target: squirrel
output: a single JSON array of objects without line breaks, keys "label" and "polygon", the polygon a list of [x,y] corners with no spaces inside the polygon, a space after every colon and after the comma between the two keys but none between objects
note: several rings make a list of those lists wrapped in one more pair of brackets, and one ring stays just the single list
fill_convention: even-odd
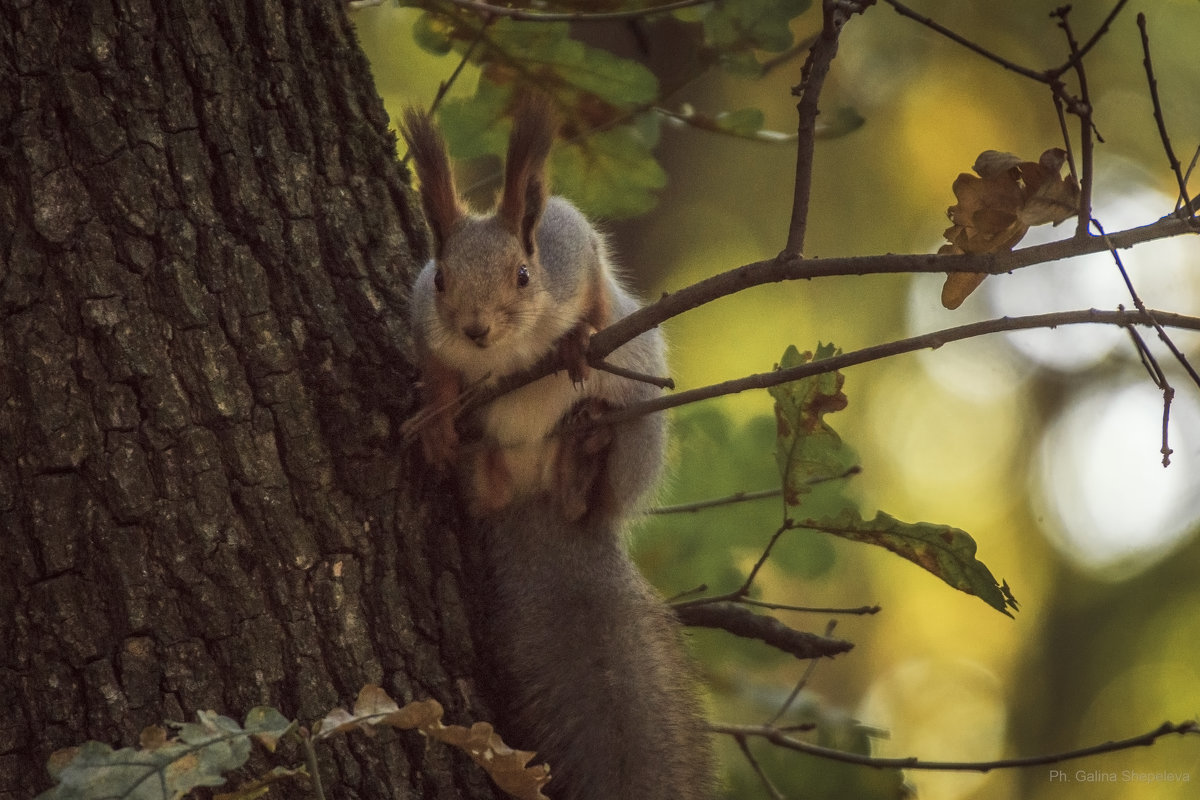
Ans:
[{"label": "squirrel", "polygon": [[[496,703],[507,742],[534,751],[551,766],[548,795],[555,800],[700,800],[714,796],[711,753],[696,692],[696,681],[675,615],[639,573],[627,550],[627,528],[660,478],[665,458],[666,422],[659,413],[613,424],[588,424],[606,412],[653,396],[660,390],[644,381],[588,368],[585,349],[591,334],[641,307],[614,271],[604,238],[568,200],[547,194],[544,168],[556,127],[545,97],[524,97],[515,111],[500,202],[494,213],[469,214],[455,189],[445,142],[426,113],[409,109],[401,126],[420,181],[420,197],[434,240],[434,254],[413,283],[412,314],[421,370],[423,408],[414,420],[425,457],[433,465],[455,465],[473,515],[482,519],[488,573],[486,650],[495,661]],[[548,357],[564,369],[501,396],[474,414],[482,444],[462,443],[454,419],[464,390],[526,371]],[[644,376],[665,374],[665,344],[660,331],[644,333],[612,354],[612,364]]]},{"label": "squirrel", "polygon": [[[576,485],[556,467],[557,429],[571,408],[584,417],[654,396],[654,386],[590,368],[585,356],[589,335],[641,306],[614,272],[605,240],[565,197],[547,197],[544,168],[554,134],[553,118],[545,98],[530,96],[523,101],[515,118],[508,149],[502,198],[494,213],[481,216],[468,213],[455,189],[444,140],[428,116],[414,109],[407,110],[402,131],[420,179],[420,198],[434,238],[434,255],[414,281],[411,307],[421,373],[423,409],[411,426],[420,435],[427,462],[439,466],[465,461],[467,496],[476,517],[499,511],[515,498],[555,487],[569,516],[580,517],[587,506]],[[454,421],[464,391],[522,373],[552,354],[567,372],[544,377],[496,399],[481,411],[482,442],[463,458]],[[642,334],[611,355],[613,366],[653,374],[665,372],[664,341],[657,330]],[[660,450],[660,443],[647,441],[639,446]]]}]

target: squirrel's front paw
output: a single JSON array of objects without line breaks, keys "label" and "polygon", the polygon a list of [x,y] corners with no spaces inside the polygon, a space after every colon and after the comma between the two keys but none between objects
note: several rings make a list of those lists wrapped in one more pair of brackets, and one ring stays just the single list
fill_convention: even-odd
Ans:
[{"label": "squirrel's front paw", "polygon": [[587,360],[587,350],[591,336],[595,333],[596,329],[586,322],[580,322],[560,339],[557,347],[559,364],[566,368],[573,383],[581,383],[590,375],[591,368]]},{"label": "squirrel's front paw", "polygon": [[452,415],[443,413],[426,420],[419,431],[424,455],[427,463],[434,466],[442,467],[453,462],[459,442]]},{"label": "squirrel's front paw", "polygon": [[592,425],[592,421],[610,409],[609,404],[595,397],[578,404],[567,420],[567,427],[563,433],[559,451],[556,489],[562,510],[568,520],[578,520],[602,500],[603,474],[609,446],[613,439],[612,427]]}]

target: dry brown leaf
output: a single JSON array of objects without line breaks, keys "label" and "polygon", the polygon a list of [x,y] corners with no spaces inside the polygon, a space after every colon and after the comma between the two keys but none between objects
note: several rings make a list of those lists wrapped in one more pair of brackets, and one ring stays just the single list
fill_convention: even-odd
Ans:
[{"label": "dry brown leaf", "polygon": [[[977,175],[961,173],[954,182],[952,188],[958,202],[947,210],[952,224],[943,234],[949,243],[938,250],[943,254],[990,253],[1010,251],[1023,237],[1031,226],[1048,223],[1057,224],[1078,213],[1079,188],[1072,176],[1061,177],[1066,154],[1060,147],[1044,151],[1037,162],[1022,161],[1013,154],[990,150],[980,154],[973,167]],[[942,292],[942,304],[949,309],[957,308],[986,277],[985,273],[949,273]]]},{"label": "dry brown leaf", "polygon": [[145,728],[139,733],[139,746],[144,750],[150,751],[158,749],[166,745],[169,741],[167,732],[162,726],[152,725]]},{"label": "dry brown leaf", "polygon": [[536,756],[535,752],[516,750],[507,746],[488,722],[476,722],[469,729],[458,725],[444,725],[441,721],[445,709],[434,699],[412,702],[400,708],[380,686],[367,685],[360,691],[352,712],[334,708],[316,727],[316,738],[324,738],[335,733],[358,729],[369,732],[372,726],[382,724],[405,730],[415,729],[430,738],[462,749],[483,769],[501,789],[518,800],[548,800],[541,790],[550,779],[550,768],[544,764],[528,766],[528,762]]}]

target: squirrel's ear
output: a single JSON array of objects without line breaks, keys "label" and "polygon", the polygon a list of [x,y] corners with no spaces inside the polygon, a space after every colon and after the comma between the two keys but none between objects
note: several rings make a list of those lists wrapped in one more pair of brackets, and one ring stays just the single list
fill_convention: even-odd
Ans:
[{"label": "squirrel's ear", "polygon": [[436,254],[440,255],[447,239],[466,213],[454,187],[453,177],[444,140],[426,112],[413,108],[405,109],[401,133],[407,144],[420,181],[420,195],[425,214],[434,235]]},{"label": "squirrel's ear", "polygon": [[538,93],[523,97],[515,111],[513,129],[507,153],[503,193],[497,214],[509,230],[520,239],[526,252],[532,254],[534,250],[534,235],[545,205],[547,194],[544,169],[555,131],[555,121],[547,99]]}]

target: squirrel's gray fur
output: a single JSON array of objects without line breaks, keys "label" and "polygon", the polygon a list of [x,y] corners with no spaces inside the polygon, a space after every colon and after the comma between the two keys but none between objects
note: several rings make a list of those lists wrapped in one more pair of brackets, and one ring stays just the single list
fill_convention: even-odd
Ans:
[{"label": "squirrel's gray fur", "polygon": [[487,635],[504,690],[499,702],[506,739],[511,745],[537,750],[537,760],[549,762],[551,779],[544,792],[555,800],[697,800],[713,797],[710,749],[696,692],[694,671],[685,652],[677,618],[631,563],[617,520],[592,514],[575,523],[563,523],[550,503],[528,502],[505,511],[487,536],[485,548],[492,572],[494,606]]},{"label": "squirrel's gray fur", "polygon": [[[553,800],[699,800],[713,797],[711,756],[693,673],[675,615],[642,577],[627,552],[627,530],[663,471],[666,424],[660,413],[601,427],[582,423],[658,394],[653,385],[580,364],[590,334],[640,307],[612,267],[605,241],[581,212],[563,198],[548,197],[542,172],[553,134],[552,115],[543,97],[519,106],[510,145],[502,200],[489,216],[467,213],[454,188],[444,143],[427,115],[410,110],[402,128],[422,180],[421,197],[434,237],[435,253],[413,285],[413,314],[429,414],[421,431],[428,461],[458,466],[462,488],[482,522],[487,573],[482,639],[491,661],[493,705],[502,710],[496,728],[510,746],[533,751],[552,768],[546,794]],[[576,374],[549,375],[501,397],[475,414],[483,434],[484,456],[464,456],[450,406],[465,386],[521,372],[557,350]],[[642,375],[666,375],[665,345],[661,332],[652,329],[615,351],[608,361]]]}]

